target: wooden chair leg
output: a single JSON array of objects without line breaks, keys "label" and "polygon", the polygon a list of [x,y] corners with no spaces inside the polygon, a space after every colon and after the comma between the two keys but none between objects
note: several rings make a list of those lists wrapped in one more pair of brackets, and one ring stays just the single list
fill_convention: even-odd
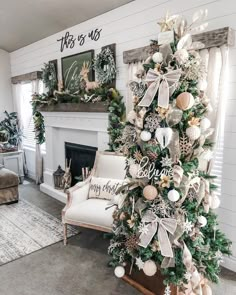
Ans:
[{"label": "wooden chair leg", "polygon": [[64,244],[66,247],[67,243],[67,225],[65,222],[63,225],[63,230]]}]

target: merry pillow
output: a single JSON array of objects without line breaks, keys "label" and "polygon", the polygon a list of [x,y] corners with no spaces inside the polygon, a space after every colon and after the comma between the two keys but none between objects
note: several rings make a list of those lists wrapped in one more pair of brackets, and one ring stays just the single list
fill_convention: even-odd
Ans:
[{"label": "merry pillow", "polygon": [[122,185],[124,180],[115,179],[103,178],[96,177],[92,177],[91,180],[89,194],[88,198],[96,198],[110,200],[113,198],[118,188]]}]

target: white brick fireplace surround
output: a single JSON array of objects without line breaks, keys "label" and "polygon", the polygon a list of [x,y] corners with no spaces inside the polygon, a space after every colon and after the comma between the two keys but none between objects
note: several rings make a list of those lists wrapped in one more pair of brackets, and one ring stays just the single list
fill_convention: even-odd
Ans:
[{"label": "white brick fireplace surround", "polygon": [[45,193],[63,202],[66,202],[66,194],[61,191],[54,189],[53,173],[60,164],[64,170],[65,164],[65,142],[69,142],[79,144],[96,147],[101,151],[106,150],[108,146],[109,137],[107,132],[108,124],[108,113],[93,113],[71,112],[42,112],[45,120],[46,148],[46,154],[44,164],[44,182],[40,186],[40,190]]}]

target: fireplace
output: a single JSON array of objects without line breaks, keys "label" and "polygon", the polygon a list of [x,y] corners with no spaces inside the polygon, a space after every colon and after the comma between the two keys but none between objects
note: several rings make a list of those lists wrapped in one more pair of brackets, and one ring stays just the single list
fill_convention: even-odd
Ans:
[{"label": "fireplace", "polygon": [[[44,158],[44,182],[40,186],[40,190],[58,200],[65,203],[67,199],[67,195],[62,191],[54,188],[54,182],[53,173],[57,168],[59,164],[65,170],[65,143],[71,143],[82,146],[82,149],[89,149],[88,153],[93,151],[93,160],[94,158],[96,149],[99,151],[103,151],[108,149],[109,136],[107,131],[108,127],[108,113],[96,113],[88,112],[90,113],[76,112],[43,112],[45,124],[46,150],[46,154]],[[79,177],[81,173],[81,166],[77,168],[77,164],[72,160],[73,169],[72,174]],[[88,166],[92,166],[94,159],[91,163],[82,163],[82,165]]]},{"label": "fireplace", "polygon": [[90,171],[93,167],[97,149],[98,148],[94,147],[78,144],[67,142],[65,142],[65,158],[69,161],[71,158],[71,166],[72,182],[72,186],[77,182],[82,180],[82,168],[86,168],[87,167]]}]

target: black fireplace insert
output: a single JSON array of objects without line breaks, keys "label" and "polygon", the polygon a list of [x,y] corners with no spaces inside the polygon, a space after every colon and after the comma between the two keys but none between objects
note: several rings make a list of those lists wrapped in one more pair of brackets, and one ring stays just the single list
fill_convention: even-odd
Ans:
[{"label": "black fireplace insert", "polygon": [[72,182],[72,186],[77,182],[82,180],[82,168],[86,168],[90,170],[92,169],[94,164],[97,148],[98,147],[94,147],[78,144],[73,143],[65,142],[65,158],[69,161],[71,158],[71,164]]}]

